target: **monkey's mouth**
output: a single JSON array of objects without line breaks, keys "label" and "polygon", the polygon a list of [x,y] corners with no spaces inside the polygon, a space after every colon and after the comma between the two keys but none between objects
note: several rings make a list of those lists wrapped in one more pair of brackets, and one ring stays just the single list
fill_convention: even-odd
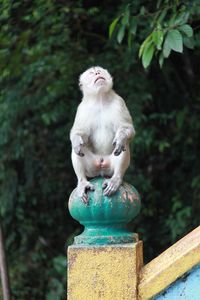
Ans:
[{"label": "monkey's mouth", "polygon": [[105,78],[100,76],[98,77],[97,77],[94,83],[95,83],[99,80],[105,80]]}]

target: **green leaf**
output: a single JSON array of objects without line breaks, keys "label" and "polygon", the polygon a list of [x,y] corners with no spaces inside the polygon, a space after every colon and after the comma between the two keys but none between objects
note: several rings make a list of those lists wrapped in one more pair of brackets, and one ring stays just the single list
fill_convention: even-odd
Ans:
[{"label": "green leaf", "polygon": [[182,25],[186,23],[187,23],[188,19],[190,15],[190,13],[188,12],[181,12],[176,18],[174,21],[174,25]]},{"label": "green leaf", "polygon": [[187,37],[192,37],[193,35],[193,30],[191,26],[187,24],[185,24],[181,26],[180,25],[179,30],[184,33]]},{"label": "green leaf", "polygon": [[177,52],[182,53],[183,51],[183,41],[181,33],[177,30],[173,30],[175,29],[171,30],[170,30],[167,35],[166,39],[168,44],[170,48],[171,49]]},{"label": "green leaf", "polygon": [[161,23],[163,21],[167,14],[168,10],[167,9],[163,9],[161,12],[160,17],[159,15],[158,22]]},{"label": "green leaf", "polygon": [[171,17],[171,19],[170,17],[167,23],[166,23],[169,28],[174,28],[175,24],[175,21],[176,15],[173,14]]},{"label": "green leaf", "polygon": [[165,149],[170,147],[170,144],[166,141],[162,140],[164,141],[160,141],[159,146],[159,152],[163,153]]},{"label": "green leaf", "polygon": [[121,25],[118,32],[117,36],[117,40],[119,44],[121,43],[124,37],[125,33],[125,26],[123,25]]},{"label": "green leaf", "polygon": [[165,38],[163,49],[163,54],[164,58],[168,58],[171,52],[171,49],[167,38]]},{"label": "green leaf", "polygon": [[194,45],[195,47],[194,43],[194,39],[192,38],[184,37],[183,40],[184,45],[188,48],[190,49],[194,49]]},{"label": "green leaf", "polygon": [[122,24],[126,26],[127,24],[128,26],[129,22],[130,11],[127,9],[125,12],[125,13],[121,21]]},{"label": "green leaf", "polygon": [[111,37],[116,26],[120,18],[121,17],[116,17],[118,18],[115,18],[112,22],[109,27],[109,37]]},{"label": "green leaf", "polygon": [[158,0],[156,6],[157,9],[160,7],[162,0]]},{"label": "green leaf", "polygon": [[198,189],[200,186],[200,175],[198,175],[192,179],[191,187],[194,189]]},{"label": "green leaf", "polygon": [[145,69],[146,68],[150,65],[151,60],[152,60],[155,49],[155,47],[153,43],[151,42],[145,46],[142,57],[142,63]]},{"label": "green leaf", "polygon": [[152,37],[153,40],[155,44],[157,49],[160,50],[161,50],[161,48],[163,41],[164,37],[164,33],[161,29],[157,29],[155,30],[154,31]]},{"label": "green leaf", "polygon": [[145,46],[151,41],[152,37],[152,32],[143,42],[141,46],[140,45],[139,54],[139,58],[142,56]]},{"label": "green leaf", "polygon": [[162,52],[159,57],[159,62],[160,68],[162,68],[164,61],[164,57]]},{"label": "green leaf", "polygon": [[140,15],[143,16],[144,15],[146,11],[145,6],[142,6],[140,9]]},{"label": "green leaf", "polygon": [[129,28],[131,32],[131,33],[135,35],[137,30],[137,19],[133,17],[130,22],[130,27]]}]

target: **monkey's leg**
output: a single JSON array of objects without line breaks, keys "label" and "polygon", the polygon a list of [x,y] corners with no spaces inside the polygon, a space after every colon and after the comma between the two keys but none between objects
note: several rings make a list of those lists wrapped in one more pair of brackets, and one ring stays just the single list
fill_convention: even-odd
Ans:
[{"label": "monkey's leg", "polygon": [[90,190],[94,190],[94,186],[87,180],[87,176],[89,177],[93,177],[93,171],[92,173],[93,167],[93,162],[95,158],[93,153],[88,149],[85,147],[84,151],[84,155],[85,156],[81,157],[78,155],[72,150],[72,164],[78,180],[77,190],[78,196],[82,198],[85,203],[89,202],[88,201],[87,191]]},{"label": "monkey's leg", "polygon": [[122,152],[121,153],[119,156],[116,156],[112,153],[110,157],[111,165],[112,170],[113,168],[113,174],[111,178],[104,181],[103,185],[104,191],[104,195],[109,196],[117,191],[122,182],[124,174],[130,163],[130,152],[129,147],[127,144],[126,151]]}]

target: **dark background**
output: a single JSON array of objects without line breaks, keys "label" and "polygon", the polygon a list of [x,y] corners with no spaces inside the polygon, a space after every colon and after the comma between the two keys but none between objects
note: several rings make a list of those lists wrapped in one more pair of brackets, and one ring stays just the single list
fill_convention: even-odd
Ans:
[{"label": "dark background", "polygon": [[[132,116],[137,133],[132,145],[132,161],[125,179],[134,185],[141,194],[143,205],[141,213],[130,227],[139,234],[144,243],[144,254],[146,263],[198,225],[200,210],[200,98],[199,65],[200,49],[199,18],[200,8],[192,12],[189,21],[194,30],[196,47],[192,50],[185,48],[183,54],[173,52],[160,69],[156,57],[146,71],[138,58],[139,47],[149,31],[148,15],[138,30],[133,42],[133,47],[129,49],[125,40],[119,45],[114,37],[108,39],[108,29],[110,24],[129,1],[55,1],[51,0],[19,1],[1,0],[0,64],[1,69],[0,94],[0,213],[5,235],[7,255],[13,299],[45,300],[60,300],[66,298],[66,253],[67,245],[71,244],[74,236],[81,232],[80,225],[70,217],[67,207],[69,195],[76,185],[76,178],[72,167],[70,155],[71,149],[69,134],[77,107],[81,99],[81,94],[78,88],[78,77],[88,66],[99,65],[108,69],[114,77],[114,88],[125,100]],[[157,9],[148,1],[135,1],[135,14],[140,11],[142,5],[151,11]]]}]

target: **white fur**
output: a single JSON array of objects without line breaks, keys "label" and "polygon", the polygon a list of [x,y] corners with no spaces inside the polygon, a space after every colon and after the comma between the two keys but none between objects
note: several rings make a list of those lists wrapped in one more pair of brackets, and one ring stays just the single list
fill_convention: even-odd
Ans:
[{"label": "white fur", "polygon": [[[86,172],[89,177],[101,175],[103,173],[96,174],[92,168],[91,160],[104,158],[110,160],[110,170],[107,172],[112,175],[110,186],[114,187],[111,193],[115,191],[119,186],[122,180],[122,178],[129,164],[130,159],[129,150],[129,142],[135,133],[131,117],[123,99],[112,90],[113,82],[112,78],[108,71],[100,67],[92,67],[86,71],[80,76],[79,83],[81,89],[83,93],[83,98],[78,108],[74,123],[70,135],[73,149],[78,149],[84,153],[84,149],[87,154],[83,157],[78,156],[73,150],[72,160],[75,171],[78,178],[78,182],[84,182],[83,186],[77,185],[81,188],[81,192],[83,195],[85,187],[89,185],[86,178]],[[113,154],[117,148],[121,154],[117,156]],[[128,150],[123,153],[121,153],[122,146]]]},{"label": "white fur", "polygon": [[[99,93],[100,91],[102,92],[106,92],[110,90],[112,88],[113,84],[112,78],[108,71],[98,66],[97,67],[93,67],[87,70],[80,76],[79,81],[79,85],[81,89],[83,92],[84,96],[95,95]],[[105,82],[100,82],[94,83],[96,78],[99,76],[101,76],[105,78],[106,80],[106,84],[103,83]]]}]

